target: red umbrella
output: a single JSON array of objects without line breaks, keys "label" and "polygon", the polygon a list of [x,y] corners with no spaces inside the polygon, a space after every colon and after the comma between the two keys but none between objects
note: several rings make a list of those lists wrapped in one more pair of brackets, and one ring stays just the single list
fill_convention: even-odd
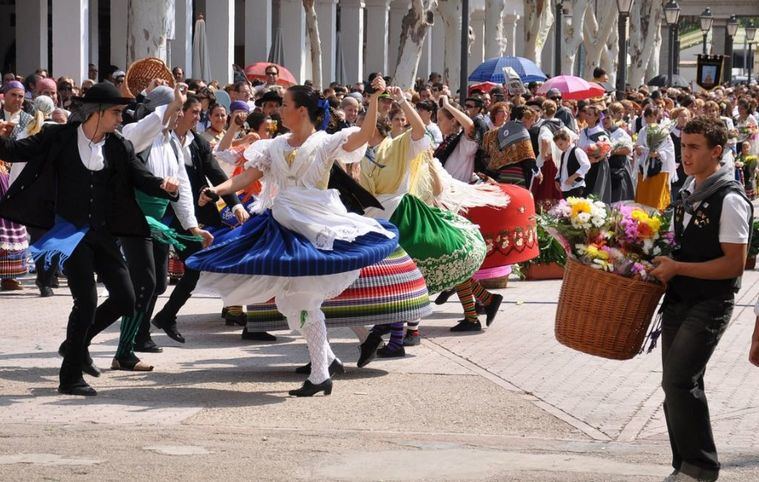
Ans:
[{"label": "red umbrella", "polygon": [[265,81],[267,80],[266,73],[266,68],[271,65],[273,65],[277,67],[279,71],[279,78],[277,84],[285,87],[289,87],[298,83],[292,74],[284,67],[280,65],[268,62],[260,62],[250,65],[245,68],[245,73],[248,80],[252,80],[257,79]]},{"label": "red umbrella", "polygon": [[558,89],[562,95],[562,99],[569,100],[579,100],[603,96],[605,92],[604,88],[599,85],[594,83],[590,83],[579,77],[568,75],[560,75],[552,78],[546,81],[536,92],[540,95],[546,95],[548,91],[553,88]]},{"label": "red umbrella", "polygon": [[468,92],[470,95],[473,90],[479,90],[483,92],[489,92],[493,88],[501,84],[490,82],[482,82],[480,83],[473,84],[468,87]]}]

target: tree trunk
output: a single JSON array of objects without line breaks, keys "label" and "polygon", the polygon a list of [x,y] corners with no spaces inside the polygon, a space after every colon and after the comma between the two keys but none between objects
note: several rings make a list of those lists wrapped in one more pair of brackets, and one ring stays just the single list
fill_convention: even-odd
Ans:
[{"label": "tree trunk", "polygon": [[584,39],[583,44],[585,48],[586,55],[585,60],[585,68],[586,76],[591,76],[594,68],[600,66],[602,54],[606,51],[608,40],[612,31],[616,30],[618,23],[618,15],[615,9],[613,12],[605,10],[601,24],[599,24],[593,8],[587,8],[585,12],[584,35]]},{"label": "tree trunk", "polygon": [[629,53],[630,57],[629,78],[629,85],[636,87],[645,84],[645,76],[654,53],[658,36],[660,40],[661,23],[663,16],[662,2],[657,0],[640,0],[633,3],[633,8],[631,12]]},{"label": "tree trunk", "polygon": [[450,88],[451,92],[455,92],[459,88],[461,55],[461,30],[462,26],[461,17],[461,4],[460,0],[439,0],[437,11],[442,22],[445,28],[445,35],[443,75],[444,80]]},{"label": "tree trunk", "polygon": [[618,29],[614,28],[610,34],[607,43],[607,49],[602,53],[600,66],[605,69],[609,76],[609,84],[612,86],[616,86],[616,82],[619,50],[619,40]]},{"label": "tree trunk", "polygon": [[569,18],[565,16],[563,22],[563,38],[561,70],[562,74],[572,74],[575,61],[578,49],[583,41],[584,12],[588,7],[588,0],[572,0],[572,12],[571,25],[569,22]]},{"label": "tree trunk", "polygon": [[147,57],[157,57],[167,62],[167,37],[171,30],[173,23],[170,19],[175,17],[175,0],[127,0],[127,65],[131,65],[135,61]]},{"label": "tree trunk", "polygon": [[532,60],[539,66],[541,65],[542,52],[549,33],[554,21],[553,4],[552,0],[524,0],[525,26],[524,30],[525,34],[525,48],[524,52],[526,57]]},{"label": "tree trunk", "polygon": [[411,89],[415,82],[418,65],[421,57],[422,49],[426,36],[434,18],[434,10],[437,6],[437,0],[427,0],[426,7],[422,0],[413,0],[409,9],[402,21],[401,37],[398,55],[398,62],[395,69],[394,82],[403,89]]},{"label": "tree trunk", "polygon": [[485,0],[485,36],[484,40],[485,56],[486,59],[502,56],[506,47],[506,40],[503,34],[503,20],[504,0]]},{"label": "tree trunk", "polygon": [[659,64],[661,49],[662,41],[661,28],[656,29],[654,41],[654,46],[652,50],[651,56],[644,80],[647,81],[655,76],[659,75],[660,71],[660,62]]},{"label": "tree trunk", "polygon": [[312,78],[313,84],[318,91],[322,86],[322,66],[321,62],[322,58],[321,44],[318,27],[318,22],[314,0],[302,0],[306,16],[306,26],[309,40],[311,61],[312,65]]}]

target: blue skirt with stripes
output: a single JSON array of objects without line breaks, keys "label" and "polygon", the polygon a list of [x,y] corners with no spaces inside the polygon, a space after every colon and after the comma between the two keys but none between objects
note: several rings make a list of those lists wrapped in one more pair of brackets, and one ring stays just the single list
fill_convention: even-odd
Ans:
[{"label": "blue skirt with stripes", "polygon": [[209,247],[188,258],[185,264],[193,269],[206,272],[293,277],[327,275],[357,270],[383,260],[397,248],[398,234],[397,228],[389,222],[380,221],[383,227],[396,235],[392,239],[382,234],[371,232],[359,237],[353,242],[336,240],[331,251],[317,249],[306,237],[282,227],[273,217],[269,209],[261,214],[253,216],[241,226],[235,229],[216,231],[214,243]]}]

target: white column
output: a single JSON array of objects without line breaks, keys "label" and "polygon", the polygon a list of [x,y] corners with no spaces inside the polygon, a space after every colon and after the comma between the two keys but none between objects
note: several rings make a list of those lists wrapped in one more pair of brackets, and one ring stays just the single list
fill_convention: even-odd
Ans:
[{"label": "white column", "polygon": [[317,0],[316,8],[319,27],[322,55],[322,84],[327,87],[331,81],[335,80],[337,37],[337,0]]},{"label": "white column", "polygon": [[127,67],[126,63],[127,53],[127,20],[126,22],[128,7],[127,1],[119,0],[111,0],[110,11],[110,34],[111,38],[110,53],[110,63],[126,71]]},{"label": "white column", "polygon": [[293,75],[298,82],[303,82],[306,78],[306,71],[307,59],[310,55],[307,49],[305,22],[305,11],[301,0],[282,0],[280,5],[282,26],[283,48],[285,66]]},{"label": "white column", "polygon": [[472,27],[474,34],[474,40],[469,54],[468,69],[467,75],[483,62],[484,58],[484,51],[485,47],[484,43],[485,27],[485,14],[484,10],[476,10],[472,12],[470,19],[470,26]]},{"label": "white column", "polygon": [[389,36],[388,59],[388,72],[390,76],[394,75],[399,52],[402,23],[403,18],[409,10],[410,2],[402,0],[393,0],[390,5],[389,20]]},{"label": "white column", "polygon": [[351,84],[364,79],[363,61],[364,11],[363,11],[365,4],[363,0],[342,0],[340,4],[341,10],[341,46],[347,79],[345,84]]},{"label": "white column", "polygon": [[367,73],[376,72],[388,73],[388,51],[389,29],[389,18],[390,0],[366,0],[366,13],[367,47],[365,65]]},{"label": "white column", "polygon": [[192,41],[193,15],[192,0],[175,0],[175,39],[172,41],[171,48],[172,63],[183,68],[186,78],[193,78],[192,71]]},{"label": "white column", "polygon": [[267,60],[272,43],[273,36],[272,31],[272,0],[245,0],[245,59],[246,65]]},{"label": "white column", "polygon": [[16,74],[25,76],[39,68],[48,68],[48,31],[47,27],[48,11],[48,5],[47,0],[27,0],[16,3],[15,11],[16,25]]},{"label": "white column", "polygon": [[[99,15],[98,0],[89,0],[89,22],[88,26],[89,32],[89,41],[88,63],[92,63],[99,66]],[[44,25],[48,25],[46,20]]]},{"label": "white column", "polygon": [[431,49],[431,72],[442,74],[444,70],[444,61],[445,51],[444,47],[445,43],[445,25],[437,12],[433,27],[429,33],[431,46],[436,47]]},{"label": "white column", "polygon": [[232,72],[232,65],[234,61],[234,30],[235,0],[215,0],[212,8],[206,9],[206,30],[209,47],[210,57],[211,79],[205,80],[218,80],[221,85],[231,83],[233,79]]},{"label": "white column", "polygon": [[56,0],[53,4],[52,16],[53,20],[53,62],[52,69],[56,77],[62,76],[71,77],[78,85],[87,78],[88,66],[89,36],[89,0]]},{"label": "white column", "polygon": [[420,59],[417,71],[417,77],[420,77],[426,80],[431,70],[432,51],[431,47],[432,43],[432,29],[428,29],[423,45]]},{"label": "white column", "polygon": [[521,55],[521,51],[523,44],[523,31],[520,36],[517,28],[520,18],[520,16],[516,14],[504,14],[503,19],[503,34],[506,41],[506,47],[503,55],[510,56]]}]

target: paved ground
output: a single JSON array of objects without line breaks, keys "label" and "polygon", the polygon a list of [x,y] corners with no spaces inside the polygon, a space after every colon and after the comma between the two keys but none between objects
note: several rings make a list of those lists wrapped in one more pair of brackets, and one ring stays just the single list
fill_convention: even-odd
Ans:
[{"label": "paved ground", "polygon": [[[459,318],[459,306],[452,300],[424,322],[423,343],[402,360],[375,361],[365,369],[355,369],[356,339],[347,328],[330,333],[336,353],[349,364],[348,373],[336,380],[332,397],[289,399],[286,392],[303,381],[291,370],[308,359],[303,340],[285,331],[275,345],[241,341],[238,329],[229,329],[218,318],[219,300],[204,298],[190,300],[179,323],[189,342],[181,347],[159,333],[154,338],[167,349],[161,354],[143,356],[157,371],[145,374],[108,371],[92,382],[101,395],[93,399],[61,397],[55,391],[60,360],[54,353],[64,334],[70,300],[62,287],[54,298],[40,299],[31,287],[17,294],[0,294],[0,480],[139,479],[193,480],[212,479],[465,480],[660,480],[669,473],[669,449],[661,411],[659,351],[624,362],[607,361],[565,349],[553,339],[553,318],[560,282],[514,282],[503,292],[507,300],[494,326],[481,334],[453,337],[447,329]],[[759,290],[759,273],[746,275],[735,316],[713,359],[706,380],[723,467],[723,480],[759,480],[759,371],[747,363],[747,349],[754,318],[751,310]],[[109,366],[118,336],[115,326],[92,345],[94,360],[102,368]]]}]

